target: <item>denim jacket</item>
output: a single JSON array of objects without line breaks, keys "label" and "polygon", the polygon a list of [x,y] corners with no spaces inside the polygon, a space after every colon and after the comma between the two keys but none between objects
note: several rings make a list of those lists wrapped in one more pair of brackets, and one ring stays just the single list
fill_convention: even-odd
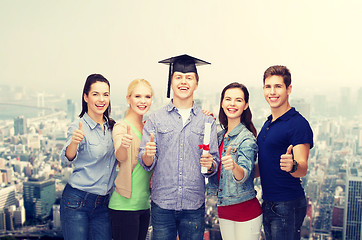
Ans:
[{"label": "denim jacket", "polygon": [[[224,143],[221,157],[225,156],[228,146],[231,146],[231,152],[232,158],[237,164],[243,168],[245,174],[243,178],[239,181],[235,179],[231,170],[225,170],[222,164],[220,163],[221,167],[220,176],[220,183],[216,174],[209,179],[207,190],[208,194],[219,196],[217,206],[225,206],[240,203],[254,198],[256,195],[254,188],[254,165],[256,160],[258,148],[254,135],[241,123],[234,128],[224,140]],[[220,146],[224,137],[226,130],[224,129],[218,133],[218,141]]]}]

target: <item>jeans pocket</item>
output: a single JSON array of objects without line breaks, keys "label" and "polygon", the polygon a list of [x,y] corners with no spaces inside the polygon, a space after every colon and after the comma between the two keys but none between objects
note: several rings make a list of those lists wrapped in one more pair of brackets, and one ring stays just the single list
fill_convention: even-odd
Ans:
[{"label": "jeans pocket", "polygon": [[81,207],[83,203],[83,199],[80,197],[74,196],[70,197],[72,196],[63,195],[62,200],[64,207],[70,209],[77,209],[81,208]]},{"label": "jeans pocket", "polygon": [[285,202],[281,202],[279,203],[274,203],[271,207],[271,211],[278,216],[281,217],[285,218],[286,217],[293,213],[293,209],[291,205],[290,207],[290,204],[286,204]]}]

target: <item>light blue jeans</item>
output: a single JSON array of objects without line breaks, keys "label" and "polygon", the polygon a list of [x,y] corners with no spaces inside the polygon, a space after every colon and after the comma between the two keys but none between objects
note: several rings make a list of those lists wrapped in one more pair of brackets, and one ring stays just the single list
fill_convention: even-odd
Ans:
[{"label": "light blue jeans", "polygon": [[179,210],[181,211],[163,209],[161,208],[153,202],[151,202],[151,223],[153,228],[152,239],[155,240],[175,240],[178,232],[179,240],[203,240],[204,233],[205,229],[205,206],[203,205],[199,209],[193,210]]},{"label": "light blue jeans", "polygon": [[301,227],[306,214],[307,206],[306,199],[307,198],[303,197],[298,199],[290,201],[280,202],[265,201],[262,203],[263,219],[263,223],[265,235],[267,240],[298,240],[301,238],[300,233]]},{"label": "light blue jeans", "polygon": [[60,213],[63,235],[65,240],[112,240],[111,223],[108,208],[109,194],[104,196],[90,193],[74,188],[67,184],[64,189],[60,205]]}]

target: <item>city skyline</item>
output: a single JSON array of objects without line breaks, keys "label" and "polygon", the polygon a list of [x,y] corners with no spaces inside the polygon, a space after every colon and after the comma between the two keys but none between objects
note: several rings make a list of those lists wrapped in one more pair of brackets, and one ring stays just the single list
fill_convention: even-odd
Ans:
[{"label": "city skyline", "polygon": [[57,93],[72,98],[79,95],[86,77],[92,73],[100,73],[110,80],[113,95],[122,97],[129,82],[136,78],[146,78],[154,86],[156,94],[165,96],[168,67],[157,62],[168,57],[186,53],[211,62],[211,66],[199,67],[200,79],[199,92],[208,92],[211,85],[213,89],[221,89],[230,82],[237,81],[244,83],[248,87],[262,87],[262,73],[269,65],[282,64],[290,68],[295,91],[304,91],[307,98],[310,91],[327,91],[342,87],[361,87],[362,74],[359,70],[359,57],[362,53],[362,34],[358,30],[362,17],[359,13],[362,3],[356,0],[346,2],[341,0],[331,1],[324,0],[315,2],[310,0],[301,2],[277,0],[272,2],[264,1],[257,2],[230,0],[226,4],[216,0],[172,2],[162,0],[148,1],[111,1],[106,3],[95,1],[73,1],[67,0],[59,2],[40,0],[26,2],[19,0],[10,1],[0,0],[0,27],[3,33],[0,43],[0,63],[3,67],[0,73],[0,80],[2,84],[31,87],[37,92]]}]

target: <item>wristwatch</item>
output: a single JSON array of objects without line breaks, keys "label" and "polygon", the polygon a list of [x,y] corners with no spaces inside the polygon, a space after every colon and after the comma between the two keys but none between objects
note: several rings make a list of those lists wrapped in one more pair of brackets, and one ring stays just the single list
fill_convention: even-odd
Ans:
[{"label": "wristwatch", "polygon": [[297,171],[299,163],[298,165],[298,163],[294,158],[293,160],[293,166],[291,170],[290,172],[289,170],[289,173],[293,173]]},{"label": "wristwatch", "polygon": [[209,171],[210,173],[214,171],[215,170],[215,166],[213,162],[212,165],[210,169],[208,169],[208,173]]}]

